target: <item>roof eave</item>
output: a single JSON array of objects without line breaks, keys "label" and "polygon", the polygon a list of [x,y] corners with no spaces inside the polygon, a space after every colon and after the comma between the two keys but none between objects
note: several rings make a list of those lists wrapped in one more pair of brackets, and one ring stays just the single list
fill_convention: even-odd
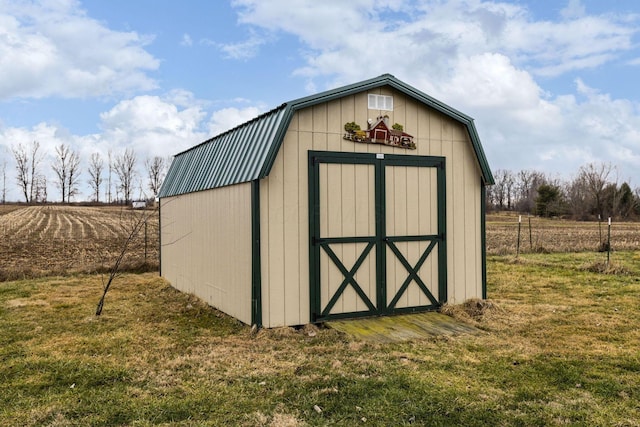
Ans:
[{"label": "roof eave", "polygon": [[473,119],[469,116],[402,82],[389,73],[377,77],[317,94],[297,99],[284,104],[280,108],[284,107],[286,110],[276,140],[267,156],[267,160],[264,165],[259,176],[260,179],[267,177],[269,174],[295,111],[322,103],[327,102],[364,91],[384,86],[389,86],[416,99],[450,117],[462,123],[466,126],[482,175],[483,183],[487,185],[494,185],[494,180],[478,135]]}]

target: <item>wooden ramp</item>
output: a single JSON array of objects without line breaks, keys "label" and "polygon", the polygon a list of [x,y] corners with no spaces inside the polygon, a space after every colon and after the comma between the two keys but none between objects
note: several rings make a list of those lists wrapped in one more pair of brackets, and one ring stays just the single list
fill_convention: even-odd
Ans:
[{"label": "wooden ramp", "polygon": [[465,334],[470,333],[477,333],[479,329],[459,321],[449,316],[435,312],[426,312],[413,314],[365,318],[327,321],[325,325],[361,340],[382,343],[389,343],[420,339],[436,336]]}]

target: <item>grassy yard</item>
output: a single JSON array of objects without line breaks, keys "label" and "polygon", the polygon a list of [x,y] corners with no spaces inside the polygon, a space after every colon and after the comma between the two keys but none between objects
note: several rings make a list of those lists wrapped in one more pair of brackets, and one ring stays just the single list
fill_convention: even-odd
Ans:
[{"label": "grassy yard", "polygon": [[393,344],[373,344],[354,341],[332,330],[319,328],[264,330],[253,336],[248,328],[206,306],[192,297],[176,292],[154,274],[125,275],[116,282],[106,302],[103,316],[92,316],[101,290],[100,276],[48,278],[0,283],[0,425],[98,426],[201,425],[291,426],[306,425],[482,425],[493,426],[600,425],[639,426],[640,418],[640,255],[632,252],[614,252],[614,268],[601,273],[602,254],[528,254],[519,258],[492,255],[489,260],[489,306],[449,309],[454,315],[479,327],[480,333]]}]

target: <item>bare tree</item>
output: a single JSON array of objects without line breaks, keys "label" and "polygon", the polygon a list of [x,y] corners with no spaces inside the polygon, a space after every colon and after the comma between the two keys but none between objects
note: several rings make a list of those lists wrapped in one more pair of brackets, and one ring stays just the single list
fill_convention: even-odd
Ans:
[{"label": "bare tree", "polygon": [[36,177],[40,174],[37,171],[43,157],[38,153],[40,145],[38,141],[33,141],[30,147],[27,147],[21,143],[11,148],[16,164],[16,176],[17,182],[24,196],[26,202],[30,203],[33,199],[36,181]]},{"label": "bare tree", "polygon": [[56,156],[52,165],[52,168],[56,175],[57,179],[56,185],[61,190],[62,203],[65,203],[67,194],[67,188],[71,150],[69,146],[64,144],[61,144],[55,148]]},{"label": "bare tree", "polygon": [[[30,171],[31,175],[30,196],[30,200],[32,202],[35,188],[35,184],[37,183],[37,178],[41,175],[38,171],[39,166],[43,159],[43,156],[39,154],[40,143],[37,141],[33,141],[31,145],[31,156],[30,160],[31,164],[31,169]],[[46,180],[44,186],[46,189]]]},{"label": "bare tree", "polygon": [[591,206],[591,199],[585,180],[576,178],[566,184],[565,191],[570,212],[574,219],[586,220],[590,214]]},{"label": "bare tree", "polygon": [[113,164],[113,160],[112,151],[110,148],[108,151],[108,172],[107,193],[107,201],[109,204],[112,203],[112,184]]},{"label": "bare tree", "polygon": [[70,202],[73,196],[77,195],[78,191],[79,178],[81,173],[80,164],[80,158],[77,152],[72,151],[69,160],[69,169],[67,185],[67,201]]},{"label": "bare tree", "polygon": [[534,213],[535,209],[535,200],[537,195],[537,191],[539,187],[547,182],[547,180],[543,173],[533,170],[521,170],[516,174],[515,193],[515,206],[518,211],[525,212]]},{"label": "bare tree", "polygon": [[88,171],[90,178],[88,181],[92,190],[95,202],[99,202],[100,187],[101,187],[103,180],[102,174],[104,167],[104,163],[99,152],[94,152],[91,156]]},{"label": "bare tree", "polygon": [[131,148],[127,148],[125,152],[115,157],[114,168],[119,180],[119,188],[121,189],[125,204],[129,204],[131,200],[131,194],[133,189],[134,181],[136,174],[135,168],[136,162],[136,156],[134,152]]},{"label": "bare tree", "polygon": [[495,185],[491,192],[494,205],[500,210],[512,208],[512,203],[515,179],[513,173],[508,170],[501,169],[496,171],[494,175],[495,179]]},{"label": "bare tree", "polygon": [[16,179],[19,186],[24,196],[26,202],[29,203],[29,183],[30,185],[29,176],[29,167],[28,154],[26,149],[22,143],[12,147],[12,151],[14,158],[16,162]]},{"label": "bare tree", "polygon": [[514,175],[511,171],[507,171],[505,175],[505,185],[507,204],[507,209],[510,210],[513,208],[514,191],[515,185],[515,179]]},{"label": "bare tree", "polygon": [[598,164],[590,163],[580,168],[576,179],[581,180],[588,194],[590,195],[594,212],[604,218],[605,214],[604,209],[604,199],[606,187],[610,182],[610,176],[615,169],[611,163],[600,163]]},{"label": "bare tree", "polygon": [[3,158],[2,169],[2,196],[1,200],[2,204],[6,204],[6,192],[7,194],[6,185],[6,171],[7,165],[6,158]]},{"label": "bare tree", "polygon": [[151,191],[155,200],[156,196],[157,198],[158,193],[164,179],[166,171],[166,159],[162,157],[158,156],[153,156],[155,157],[145,159],[145,165],[148,177],[148,186]]},{"label": "bare tree", "polygon": [[48,197],[47,190],[47,183],[46,176],[41,174],[34,177],[33,193],[33,197],[32,202],[39,203],[46,203]]}]

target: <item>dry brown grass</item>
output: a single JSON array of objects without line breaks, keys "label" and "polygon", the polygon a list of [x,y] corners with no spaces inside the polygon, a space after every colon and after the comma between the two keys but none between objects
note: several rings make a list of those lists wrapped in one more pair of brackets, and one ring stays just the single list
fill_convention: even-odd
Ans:
[{"label": "dry brown grass", "polygon": [[0,298],[0,359],[0,371],[0,425],[228,425],[251,426],[348,425],[638,425],[640,318],[637,301],[640,254],[617,252],[614,261],[632,274],[603,274],[582,268],[603,254],[525,254],[515,263],[511,257],[491,256],[488,261],[489,301],[472,300],[462,305],[445,307],[448,314],[473,324],[483,332],[384,344],[358,341],[327,328],[312,326],[263,330],[256,333],[190,295],[180,293],[154,274],[122,275],[108,297],[104,314],[97,318],[92,314],[101,289],[100,276],[59,277],[4,283]]},{"label": "dry brown grass", "polygon": [[[501,332],[508,340],[507,346],[515,345],[523,348],[522,355],[529,358],[536,354],[552,351],[555,356],[568,357],[580,353],[586,358],[596,359],[602,356],[613,359],[617,357],[628,357],[630,349],[640,346],[640,332],[637,328],[637,322],[629,323],[628,314],[636,311],[637,283],[635,277],[637,271],[630,268],[635,259],[634,253],[619,253],[616,260],[607,265],[603,260],[587,261],[588,254],[528,255],[519,261],[493,264],[502,271],[492,273],[494,288],[489,290],[494,303],[502,309],[490,311],[492,330]],[[617,343],[611,339],[613,331],[625,332],[625,342]]]},{"label": "dry brown grass", "polygon": [[[0,216],[0,280],[61,274],[102,271],[110,267],[119,253],[131,227],[132,222],[140,212],[118,207],[90,207],[45,205],[43,206],[19,206],[5,207],[4,214]],[[152,215],[147,227],[147,256],[145,260],[145,237],[142,233],[134,241],[124,263],[124,269],[155,269],[158,264],[158,224],[157,215]]]},{"label": "dry brown grass", "polygon": [[445,304],[440,310],[441,313],[469,323],[480,322],[489,317],[492,312],[501,310],[492,300],[470,299],[461,304],[453,305]]}]

